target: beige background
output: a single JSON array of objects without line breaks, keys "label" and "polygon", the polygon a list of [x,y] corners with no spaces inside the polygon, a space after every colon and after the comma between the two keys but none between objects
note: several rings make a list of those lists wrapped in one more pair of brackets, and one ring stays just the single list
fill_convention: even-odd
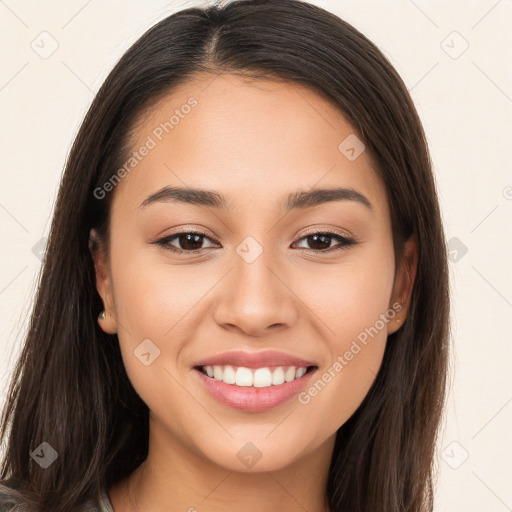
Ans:
[{"label": "beige background", "polygon": [[[510,223],[512,216],[512,61],[512,0],[449,1],[417,0],[390,1],[311,0],[315,4],[332,11],[354,25],[380,47],[404,79],[419,110],[430,143],[447,237],[450,241],[454,356],[444,437],[439,442],[439,477],[436,512],[473,511],[501,512],[512,509],[512,487],[510,483],[512,452],[512,378],[509,370],[512,352],[512,245]],[[4,404],[7,382],[23,338],[40,267],[38,252],[43,248],[65,159],[79,124],[99,86],[122,53],[150,26],[175,10],[202,2],[65,0],[30,1],[0,0],[0,153],[1,157],[0,224],[2,247],[0,258],[0,405]],[[44,55],[58,45],[53,54]]]}]

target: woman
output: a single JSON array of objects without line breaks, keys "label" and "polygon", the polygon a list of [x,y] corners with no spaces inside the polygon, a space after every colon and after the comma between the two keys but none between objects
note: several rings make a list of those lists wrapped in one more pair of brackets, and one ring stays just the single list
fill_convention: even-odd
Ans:
[{"label": "woman", "polygon": [[445,241],[427,144],[421,123],[404,83],[378,48],[352,26],[320,8],[297,0],[244,0],[217,7],[187,9],[165,18],[140,38],[119,61],[95,97],[73,145],[62,180],[29,331],[11,383],[0,434],[7,439],[0,496],[6,510],[160,510],[277,510],[407,512],[433,511],[433,453],[444,400],[447,365],[449,302]]}]

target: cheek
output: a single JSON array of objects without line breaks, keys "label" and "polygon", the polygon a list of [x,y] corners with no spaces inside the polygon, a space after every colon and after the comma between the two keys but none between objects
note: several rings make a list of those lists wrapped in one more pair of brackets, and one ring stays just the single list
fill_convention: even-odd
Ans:
[{"label": "cheek", "polygon": [[[193,283],[193,273],[177,269],[163,264],[148,264],[148,259],[144,251],[134,251],[118,257],[116,274],[113,278],[115,283],[116,311],[122,325],[118,326],[118,335],[123,362],[129,379],[137,393],[152,411],[158,411],[158,415],[167,419],[170,424],[177,409],[184,412],[190,397],[179,383],[180,378],[176,370],[182,347],[186,345],[194,331],[194,317],[191,311],[208,289],[207,284]],[[189,413],[181,412],[185,418]]]},{"label": "cheek", "polygon": [[315,271],[314,285],[302,290],[302,297],[307,296],[307,303],[315,313],[315,329],[318,339],[326,345],[328,355],[310,388],[306,389],[300,403],[309,404],[317,411],[330,410],[328,421],[331,429],[335,430],[349,419],[366,396],[380,368],[387,341],[387,327],[396,313],[390,304],[394,275],[394,261],[392,253],[384,245],[378,250],[365,254],[359,253],[357,258],[349,259],[334,272],[332,266]]},{"label": "cheek", "polygon": [[328,319],[333,331],[323,331],[328,357],[322,360],[322,367],[318,369],[317,374],[309,386],[299,398],[299,402],[309,407],[312,415],[322,415],[324,421],[322,428],[329,432],[334,432],[350,418],[360,405],[368,393],[380,369],[387,341],[386,323],[382,320],[380,315],[387,312],[382,300],[364,300],[366,296],[362,294],[360,303],[357,296],[352,296],[353,301],[336,303],[341,307],[339,314]]},{"label": "cheek", "polygon": [[165,261],[165,250],[154,247],[129,246],[130,242],[124,239],[124,245],[120,241],[112,255],[113,281],[115,285],[116,313],[119,321],[118,334],[124,365],[133,386],[150,408],[158,409],[158,403],[168,403],[171,396],[175,402],[191,398],[183,395],[183,390],[177,383],[178,373],[183,370],[181,363],[183,349],[195,338],[204,316],[198,313],[203,308],[205,299],[218,280],[217,273],[204,268],[200,271],[193,265],[170,263]]},{"label": "cheek", "polygon": [[116,310],[119,318],[132,340],[146,338],[165,339],[169,337],[175,337],[180,328],[188,322],[188,314],[207,292],[213,281],[214,275],[207,282],[198,280],[198,272],[189,265],[165,264],[165,250],[155,246],[141,247],[142,242],[125,249],[118,249],[113,278],[115,285]]},{"label": "cheek", "polygon": [[[305,277],[306,272],[294,279],[294,283],[300,283],[300,290],[294,290],[315,314],[319,328],[334,349],[341,350],[345,348],[347,342],[355,338],[362,332],[374,325],[389,308],[394,278],[394,258],[384,243],[380,248],[375,244],[374,248],[348,255],[344,261],[335,265],[319,265]],[[379,323],[384,339],[387,330]]]}]

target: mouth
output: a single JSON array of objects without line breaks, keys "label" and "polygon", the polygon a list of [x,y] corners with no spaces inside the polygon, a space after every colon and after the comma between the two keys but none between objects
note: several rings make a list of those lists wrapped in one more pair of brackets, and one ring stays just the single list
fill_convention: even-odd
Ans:
[{"label": "mouth", "polygon": [[285,366],[250,368],[241,366],[225,365],[208,365],[204,366],[197,366],[193,368],[200,372],[208,378],[239,387],[249,387],[264,388],[281,385],[287,383],[292,382],[317,369],[317,366],[311,365],[306,367],[292,366]]},{"label": "mouth", "polygon": [[192,373],[206,391],[221,404],[247,412],[262,412],[274,408],[287,402],[299,393],[308,383],[319,368],[313,365],[305,367],[284,366],[255,368],[239,367],[228,365],[207,366],[194,366]]}]

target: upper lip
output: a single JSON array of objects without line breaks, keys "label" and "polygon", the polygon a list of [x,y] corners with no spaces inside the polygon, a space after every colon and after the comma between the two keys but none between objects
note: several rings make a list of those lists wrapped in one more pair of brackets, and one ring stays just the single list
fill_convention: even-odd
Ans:
[{"label": "upper lip", "polygon": [[235,351],[227,352],[210,357],[197,362],[194,366],[200,367],[204,366],[223,365],[230,365],[240,367],[255,368],[275,366],[286,366],[305,367],[314,366],[314,363],[291,355],[284,352],[268,350],[264,351],[256,352]]}]

